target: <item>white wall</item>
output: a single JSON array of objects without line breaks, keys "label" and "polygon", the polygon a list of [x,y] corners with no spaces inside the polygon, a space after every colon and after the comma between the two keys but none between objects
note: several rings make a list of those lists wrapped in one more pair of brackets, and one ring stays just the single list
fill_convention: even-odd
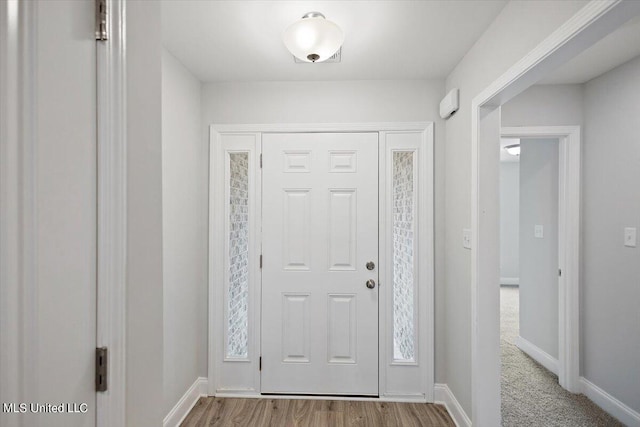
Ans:
[{"label": "white wall", "polygon": [[162,55],[162,195],[163,217],[164,353],[164,415],[168,413],[198,377],[207,377],[207,300],[208,172],[208,150],[206,142],[202,139],[201,106],[201,84],[174,56],[165,49]]},{"label": "white wall", "polygon": [[[559,184],[558,179],[559,143],[557,139],[521,139],[520,169],[520,286],[519,335],[553,357],[558,359],[558,210]],[[543,227],[542,239],[534,236],[534,228],[537,224]]]},{"label": "white wall", "polygon": [[584,101],[585,123],[583,161],[583,261],[581,277],[582,315],[582,374],[589,380],[640,413],[640,248],[623,247],[623,227],[640,227],[640,57],[629,62],[585,84]]},{"label": "white wall", "polygon": [[446,89],[460,88],[460,110],[446,122],[446,178],[446,202],[445,213],[447,220],[445,227],[446,293],[446,381],[467,414],[471,416],[471,261],[470,252],[462,247],[462,228],[470,228],[471,188],[471,101],[474,97],[585,5],[585,1],[518,1],[508,3],[484,34],[446,79]]},{"label": "white wall", "polygon": [[436,382],[444,382],[445,359],[444,330],[444,167],[444,125],[438,114],[439,103],[444,94],[444,82],[440,80],[385,81],[254,82],[244,83],[225,83],[207,84],[203,86],[203,124],[222,123],[305,123],[424,121],[435,121],[435,239],[436,337]]},{"label": "white wall", "polygon": [[424,81],[417,80],[399,81],[386,81],[323,81],[301,82],[262,82],[216,83],[204,84],[204,111],[205,123],[294,123],[306,122],[317,123],[352,122],[434,121],[441,123],[438,113],[438,105],[444,94],[444,82],[440,80]]},{"label": "white wall", "polygon": [[579,126],[583,124],[583,84],[567,84],[565,85],[536,85],[531,87],[511,100],[501,107],[501,121],[503,127],[528,126],[559,126],[568,125]]},{"label": "white wall", "polygon": [[501,284],[518,285],[517,281],[519,277],[519,233],[520,211],[519,207],[520,203],[520,163],[516,161],[500,162],[500,270]]},{"label": "white wall", "polygon": [[156,427],[162,425],[163,416],[163,293],[162,260],[162,169],[161,146],[161,57],[162,49],[160,38],[155,36],[160,34],[160,4],[156,2],[127,2],[126,20],[127,70],[127,245],[126,323],[126,425],[140,427]]}]

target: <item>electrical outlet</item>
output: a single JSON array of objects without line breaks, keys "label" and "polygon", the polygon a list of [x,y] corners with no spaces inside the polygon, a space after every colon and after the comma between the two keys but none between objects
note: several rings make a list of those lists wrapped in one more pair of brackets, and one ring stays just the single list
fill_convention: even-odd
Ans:
[{"label": "electrical outlet", "polygon": [[543,230],[543,226],[541,225],[535,225],[534,228],[534,237],[537,238],[543,238],[544,235]]},{"label": "electrical outlet", "polygon": [[627,247],[631,247],[635,248],[636,246],[637,240],[636,235],[637,237],[637,229],[634,227],[629,227],[624,229],[624,245]]},{"label": "electrical outlet", "polygon": [[467,249],[471,249],[471,231],[472,230],[464,228],[466,229],[463,229],[463,247]]}]

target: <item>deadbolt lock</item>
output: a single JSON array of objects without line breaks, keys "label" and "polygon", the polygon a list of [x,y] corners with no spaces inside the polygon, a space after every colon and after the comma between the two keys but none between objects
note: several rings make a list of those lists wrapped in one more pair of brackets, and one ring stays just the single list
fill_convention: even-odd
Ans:
[{"label": "deadbolt lock", "polygon": [[371,261],[370,261],[366,263],[366,266],[367,270],[373,270],[375,267],[375,263]]}]

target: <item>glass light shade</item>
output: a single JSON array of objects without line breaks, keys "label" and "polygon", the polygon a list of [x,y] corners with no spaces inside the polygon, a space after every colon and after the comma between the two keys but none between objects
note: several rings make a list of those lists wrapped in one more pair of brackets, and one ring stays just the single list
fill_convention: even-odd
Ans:
[{"label": "glass light shade", "polygon": [[520,154],[520,146],[519,144],[515,144],[513,145],[505,146],[504,148],[507,152],[509,154],[513,156],[519,156]]},{"label": "glass light shade", "polygon": [[343,32],[337,25],[318,14],[318,15],[303,18],[289,26],[285,31],[283,35],[283,40],[286,47],[294,56],[303,61],[308,62],[321,62],[329,58],[339,50],[344,40],[344,36]]}]

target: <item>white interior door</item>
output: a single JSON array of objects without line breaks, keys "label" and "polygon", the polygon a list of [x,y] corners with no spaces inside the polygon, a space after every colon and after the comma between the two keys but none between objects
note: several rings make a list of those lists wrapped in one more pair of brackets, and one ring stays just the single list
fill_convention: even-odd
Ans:
[{"label": "white interior door", "polygon": [[36,197],[38,262],[37,269],[39,300],[38,313],[39,317],[37,346],[38,394],[33,400],[43,402],[74,402],[87,404],[87,413],[43,414],[42,426],[94,426],[96,396],[94,382],[96,336],[96,117],[96,43],[93,30],[95,7],[93,2],[53,2],[39,1],[38,6],[38,121],[37,126],[38,142],[37,193]]},{"label": "white interior door", "polygon": [[[1,284],[0,317],[2,324],[0,335],[0,391],[3,404],[14,405],[0,414],[0,426],[92,427],[96,425],[96,395],[94,381],[96,334],[96,46],[94,30],[95,2],[61,1],[15,2],[0,3],[0,51],[7,54],[8,63],[0,65],[0,86],[3,136],[0,146],[2,153],[1,206]],[[20,407],[19,403],[56,406],[43,411],[41,406]]]},{"label": "white interior door", "polygon": [[378,393],[378,133],[297,133],[297,134],[263,134],[263,199],[262,382],[262,393],[280,393],[374,395]]}]

